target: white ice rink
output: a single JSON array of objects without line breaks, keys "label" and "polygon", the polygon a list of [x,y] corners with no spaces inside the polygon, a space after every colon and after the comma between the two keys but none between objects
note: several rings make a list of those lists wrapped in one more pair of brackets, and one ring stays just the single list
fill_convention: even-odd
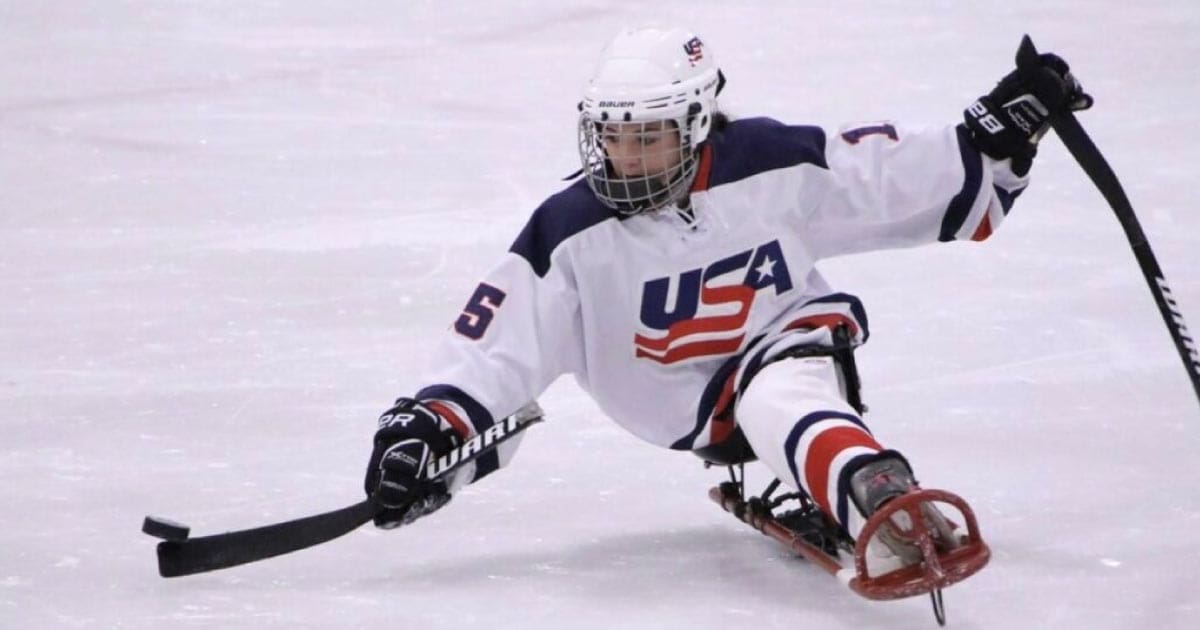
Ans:
[{"label": "white ice rink", "polygon": [[[1021,34],[1069,59],[1098,105],[1079,117],[1121,177],[1183,310],[1200,327],[1200,3],[1179,1],[839,2],[554,2],[130,1],[0,0],[0,628],[754,628],[934,628],[927,599],[868,603],[716,508],[705,492],[724,475],[691,456],[644,445],[605,419],[570,380],[559,381],[541,400],[552,421],[530,430],[512,466],[461,493],[447,509],[411,527],[387,533],[368,527],[323,546],[241,568],[168,581],[157,576],[153,540],[138,531],[145,513],[181,519],[199,536],[292,518],[357,502],[375,419],[395,396],[414,391],[415,374],[484,271],[505,251],[533,208],[576,168],[575,107],[585,75],[602,44],[623,24],[682,22],[702,33],[728,76],[725,111],[828,126],[887,118],[934,124],[958,121],[962,108],[1009,70]],[[1118,223],[1057,139],[1049,138],[1010,220],[985,244],[954,244],[827,261],[821,267],[838,288],[861,296],[871,316],[873,338],[858,354],[875,435],[910,456],[924,485],[949,489],[971,500],[995,556],[988,569],[945,593],[953,628],[1195,628],[1200,607],[1200,408]]]}]

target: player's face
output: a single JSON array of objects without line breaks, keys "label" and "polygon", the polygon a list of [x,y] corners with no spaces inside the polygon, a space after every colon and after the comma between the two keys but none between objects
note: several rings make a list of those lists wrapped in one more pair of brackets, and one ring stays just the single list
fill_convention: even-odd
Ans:
[{"label": "player's face", "polygon": [[644,123],[606,123],[601,130],[602,145],[616,175],[621,178],[650,177],[661,177],[665,180],[682,162],[679,134],[672,124],[660,121]]}]

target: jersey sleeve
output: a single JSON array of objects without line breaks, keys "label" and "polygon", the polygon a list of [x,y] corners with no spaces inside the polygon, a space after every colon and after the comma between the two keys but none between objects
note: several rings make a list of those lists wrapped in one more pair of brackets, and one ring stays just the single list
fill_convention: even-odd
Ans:
[{"label": "jersey sleeve", "polygon": [[1028,178],[1013,174],[1009,160],[998,161],[978,152],[958,127],[906,128],[886,122],[872,125],[845,128],[828,138],[825,150],[829,182],[817,204],[809,209],[804,223],[821,257],[958,240],[985,240],[1006,217],[1015,199],[1028,184]]},{"label": "jersey sleeve", "polygon": [[[582,341],[579,333],[579,297],[565,252],[559,252],[554,264],[539,268],[518,250],[508,252],[471,293],[462,311],[437,347],[431,366],[422,375],[423,388],[415,395],[440,413],[463,435],[476,435],[531,402],[561,374],[579,372],[582,364]],[[452,483],[452,489],[479,479],[507,463],[521,436],[484,455]]]}]

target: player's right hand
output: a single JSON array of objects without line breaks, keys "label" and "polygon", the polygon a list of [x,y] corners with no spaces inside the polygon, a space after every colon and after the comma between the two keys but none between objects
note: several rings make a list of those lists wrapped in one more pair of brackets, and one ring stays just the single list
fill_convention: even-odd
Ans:
[{"label": "player's right hand", "polygon": [[461,439],[449,424],[428,406],[409,398],[400,398],[393,407],[381,415],[374,439],[374,446],[367,468],[364,487],[367,494],[381,506],[374,519],[375,525],[386,530],[411,522],[442,507],[452,498],[444,480],[429,480],[426,475],[427,466],[430,461],[450,451],[461,443]]}]

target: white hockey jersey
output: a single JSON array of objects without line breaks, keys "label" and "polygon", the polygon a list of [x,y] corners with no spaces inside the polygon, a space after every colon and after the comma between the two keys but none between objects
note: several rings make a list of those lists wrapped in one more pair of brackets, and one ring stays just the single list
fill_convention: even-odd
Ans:
[{"label": "white hockey jersey", "polygon": [[[735,120],[702,145],[689,216],[670,210],[621,218],[595,198],[583,178],[546,200],[535,212],[502,261],[480,283],[444,341],[418,395],[466,432],[479,431],[534,399],[560,375],[571,373],[611,419],[648,442],[683,451],[718,442],[733,430],[729,410],[740,371],[778,351],[772,344],[786,330],[845,322],[859,344],[867,338],[865,312],[853,296],[833,292],[813,266],[818,260],[836,255],[962,239],[983,240],[999,225],[1028,181],[1012,173],[1008,163],[980,155],[957,128],[909,129],[887,123],[850,128],[830,136],[817,127],[785,125],[767,118]],[[475,479],[492,471],[501,463],[494,453],[478,461]]]}]

